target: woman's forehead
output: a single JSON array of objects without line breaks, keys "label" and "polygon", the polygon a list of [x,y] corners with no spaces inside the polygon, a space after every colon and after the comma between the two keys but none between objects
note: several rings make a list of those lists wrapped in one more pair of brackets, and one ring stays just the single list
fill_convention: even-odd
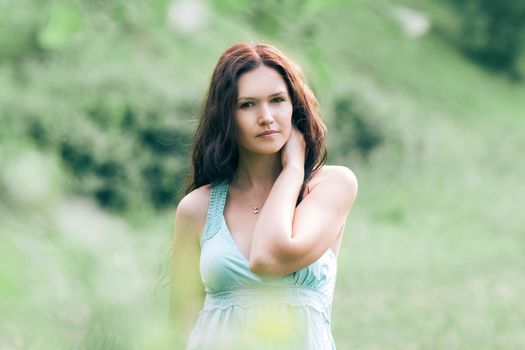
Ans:
[{"label": "woman's forehead", "polygon": [[287,93],[287,87],[284,80],[277,70],[263,65],[253,70],[244,73],[239,77],[238,84],[238,93],[239,99],[248,98],[259,98],[266,97],[280,93]]}]

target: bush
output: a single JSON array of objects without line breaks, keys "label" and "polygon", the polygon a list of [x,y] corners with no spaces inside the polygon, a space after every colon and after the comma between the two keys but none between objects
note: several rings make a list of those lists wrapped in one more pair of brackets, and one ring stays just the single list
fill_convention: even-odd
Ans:
[{"label": "bush", "polygon": [[[191,142],[191,130],[187,130],[174,123],[168,123],[168,119],[157,116],[152,112],[140,119],[131,109],[126,109],[122,118],[106,113],[106,118],[112,120],[121,119],[123,124],[116,130],[99,125],[88,118],[78,118],[67,122],[65,128],[57,130],[55,123],[45,126],[37,119],[27,125],[27,133],[39,146],[46,145],[56,148],[63,162],[76,178],[78,189],[85,194],[92,195],[102,206],[117,210],[124,210],[132,206],[143,204],[138,202],[142,199],[147,199],[158,209],[172,205],[177,201],[178,191],[188,171],[188,164],[184,160],[189,158],[189,146]],[[55,135],[50,137],[42,135]]]},{"label": "bush", "polygon": [[450,0],[451,4],[457,9],[460,16],[461,26],[459,37],[460,45],[466,54],[485,66],[495,70],[506,71],[514,75],[518,74],[517,69],[517,62],[523,51],[525,43],[525,0],[502,0],[498,1],[484,0]]},{"label": "bush", "polygon": [[356,154],[366,159],[370,156],[371,152],[384,142],[384,137],[380,128],[367,116],[369,113],[365,107],[358,104],[348,97],[338,98],[335,102],[334,109],[336,140],[338,148],[337,153],[342,156]]}]

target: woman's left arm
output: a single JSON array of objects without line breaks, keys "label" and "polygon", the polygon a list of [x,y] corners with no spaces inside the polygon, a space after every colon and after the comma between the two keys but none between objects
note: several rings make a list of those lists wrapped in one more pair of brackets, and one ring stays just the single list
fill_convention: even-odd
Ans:
[{"label": "woman's left arm", "polygon": [[[355,199],[357,192],[357,179],[351,170],[342,166],[333,167],[324,174],[321,180],[301,202],[296,209],[295,204],[304,179],[304,159],[300,158],[301,151],[304,157],[304,144],[301,149],[302,135],[297,135],[287,142],[286,160],[283,156],[283,169],[273,186],[271,191],[260,213],[254,229],[249,257],[250,269],[258,275],[273,277],[279,277],[298,270],[311,264],[321,257],[331,246],[345,223],[349,211]],[[294,129],[293,133],[300,132]],[[299,160],[294,162],[288,159]]]}]

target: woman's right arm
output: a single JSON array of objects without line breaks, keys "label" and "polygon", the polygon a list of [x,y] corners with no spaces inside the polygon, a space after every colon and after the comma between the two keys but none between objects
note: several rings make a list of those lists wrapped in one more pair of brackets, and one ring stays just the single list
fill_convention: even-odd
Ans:
[{"label": "woman's right arm", "polygon": [[204,292],[199,273],[199,257],[200,253],[199,242],[199,236],[204,224],[207,205],[202,205],[207,196],[198,189],[187,195],[182,199],[176,209],[175,222],[172,243],[172,248],[170,286],[170,327],[175,333],[175,340],[181,347],[186,342],[202,306]]}]

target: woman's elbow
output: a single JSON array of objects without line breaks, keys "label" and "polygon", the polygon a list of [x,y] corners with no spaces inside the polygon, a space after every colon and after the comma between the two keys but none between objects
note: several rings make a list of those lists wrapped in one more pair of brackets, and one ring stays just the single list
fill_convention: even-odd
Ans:
[{"label": "woman's elbow", "polygon": [[255,274],[261,277],[272,278],[278,278],[287,274],[280,269],[279,270],[278,266],[259,261],[250,261],[249,266],[250,270]]},{"label": "woman's elbow", "polygon": [[254,257],[249,259],[249,267],[251,271],[257,275],[262,277],[277,278],[281,277],[289,273],[286,268],[286,264],[281,260],[276,257],[272,256],[271,257],[265,256],[267,257]]},{"label": "woman's elbow", "polygon": [[291,242],[287,242],[279,245],[274,245],[272,252],[256,251],[252,251],[249,260],[249,267],[252,272],[262,277],[267,277],[278,278],[283,276],[289,274],[290,262],[294,259],[291,259],[293,249]]}]

